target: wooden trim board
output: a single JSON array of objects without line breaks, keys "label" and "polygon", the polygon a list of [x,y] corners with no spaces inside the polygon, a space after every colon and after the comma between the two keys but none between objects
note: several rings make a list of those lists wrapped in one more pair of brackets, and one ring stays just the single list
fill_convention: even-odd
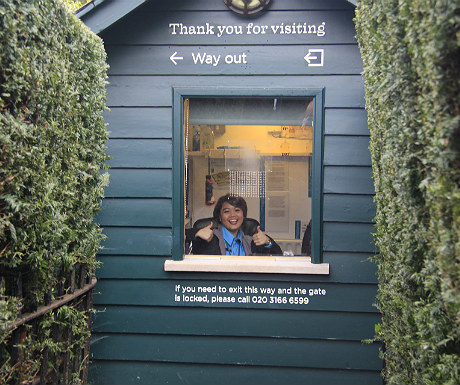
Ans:
[{"label": "wooden trim board", "polygon": [[273,256],[267,257],[234,257],[222,256],[194,255],[192,256],[184,256],[184,260],[166,260],[164,266],[165,271],[173,272],[224,272],[247,273],[273,273],[296,274],[306,274],[329,275],[329,263],[312,264],[310,257],[277,257]]}]

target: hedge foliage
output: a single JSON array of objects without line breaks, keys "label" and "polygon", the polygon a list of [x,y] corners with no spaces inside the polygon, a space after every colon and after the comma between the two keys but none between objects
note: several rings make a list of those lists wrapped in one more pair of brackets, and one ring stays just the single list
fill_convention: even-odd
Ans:
[{"label": "hedge foliage", "polygon": [[[7,278],[21,272],[23,290],[22,311],[27,312],[43,304],[46,295],[55,296],[57,286],[76,264],[85,264],[89,274],[93,274],[97,264],[95,257],[102,236],[100,228],[92,220],[99,207],[108,175],[100,171],[106,168],[105,142],[107,138],[107,131],[101,114],[105,107],[107,70],[106,57],[102,42],[70,12],[60,0],[2,0],[0,6],[0,275]],[[7,285],[0,304],[0,327],[14,319],[19,308],[10,296]],[[0,343],[9,337],[3,333]]]},{"label": "hedge foliage", "polygon": [[66,5],[71,11],[75,13],[77,11],[85,5],[89,3],[92,0],[63,0]]},{"label": "hedge foliage", "polygon": [[378,337],[383,340],[385,347],[384,355],[386,366],[384,374],[388,384],[458,384],[460,376],[460,115],[460,0],[358,0],[356,15],[357,34],[363,58],[368,119],[371,132],[371,148],[377,207],[376,227],[376,240],[380,253],[376,258],[379,264],[379,283],[378,305],[384,317]]}]

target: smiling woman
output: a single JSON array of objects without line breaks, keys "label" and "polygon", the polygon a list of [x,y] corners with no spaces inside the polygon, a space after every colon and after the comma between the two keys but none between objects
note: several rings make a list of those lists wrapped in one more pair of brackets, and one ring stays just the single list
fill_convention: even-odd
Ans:
[{"label": "smiling woman", "polygon": [[283,253],[274,240],[262,232],[259,225],[251,230],[247,227],[242,229],[243,223],[245,222],[247,213],[247,205],[245,201],[242,197],[234,196],[229,193],[219,198],[213,212],[213,218],[209,224],[199,229],[196,229],[190,233],[191,240],[193,245],[192,250],[194,254],[226,255],[232,256],[267,255],[265,254],[278,255]]}]

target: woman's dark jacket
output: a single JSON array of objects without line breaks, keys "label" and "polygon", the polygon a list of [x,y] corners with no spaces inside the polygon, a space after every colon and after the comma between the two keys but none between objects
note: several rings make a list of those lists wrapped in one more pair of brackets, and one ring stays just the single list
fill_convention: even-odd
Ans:
[{"label": "woman's dark jacket", "polygon": [[[222,231],[222,225],[218,224],[217,228],[213,228],[214,236],[210,242],[207,241],[195,236],[198,231],[197,229],[192,235],[192,254],[213,255],[226,255],[225,244]],[[283,255],[282,251],[278,244],[273,239],[269,237],[272,242],[272,246],[268,248],[263,245],[257,246],[253,241],[251,236],[243,234],[243,245],[246,255]]]}]

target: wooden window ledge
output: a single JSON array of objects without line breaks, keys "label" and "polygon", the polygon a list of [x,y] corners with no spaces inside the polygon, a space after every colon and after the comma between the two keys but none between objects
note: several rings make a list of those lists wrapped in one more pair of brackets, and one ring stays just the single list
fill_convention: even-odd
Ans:
[{"label": "wooden window ledge", "polygon": [[274,256],[262,257],[240,257],[197,255],[188,255],[182,260],[166,260],[164,267],[165,271],[174,272],[224,272],[247,273],[273,273],[296,274],[310,274],[329,275],[329,264],[325,263],[319,264],[313,264],[310,257],[278,257]]}]

